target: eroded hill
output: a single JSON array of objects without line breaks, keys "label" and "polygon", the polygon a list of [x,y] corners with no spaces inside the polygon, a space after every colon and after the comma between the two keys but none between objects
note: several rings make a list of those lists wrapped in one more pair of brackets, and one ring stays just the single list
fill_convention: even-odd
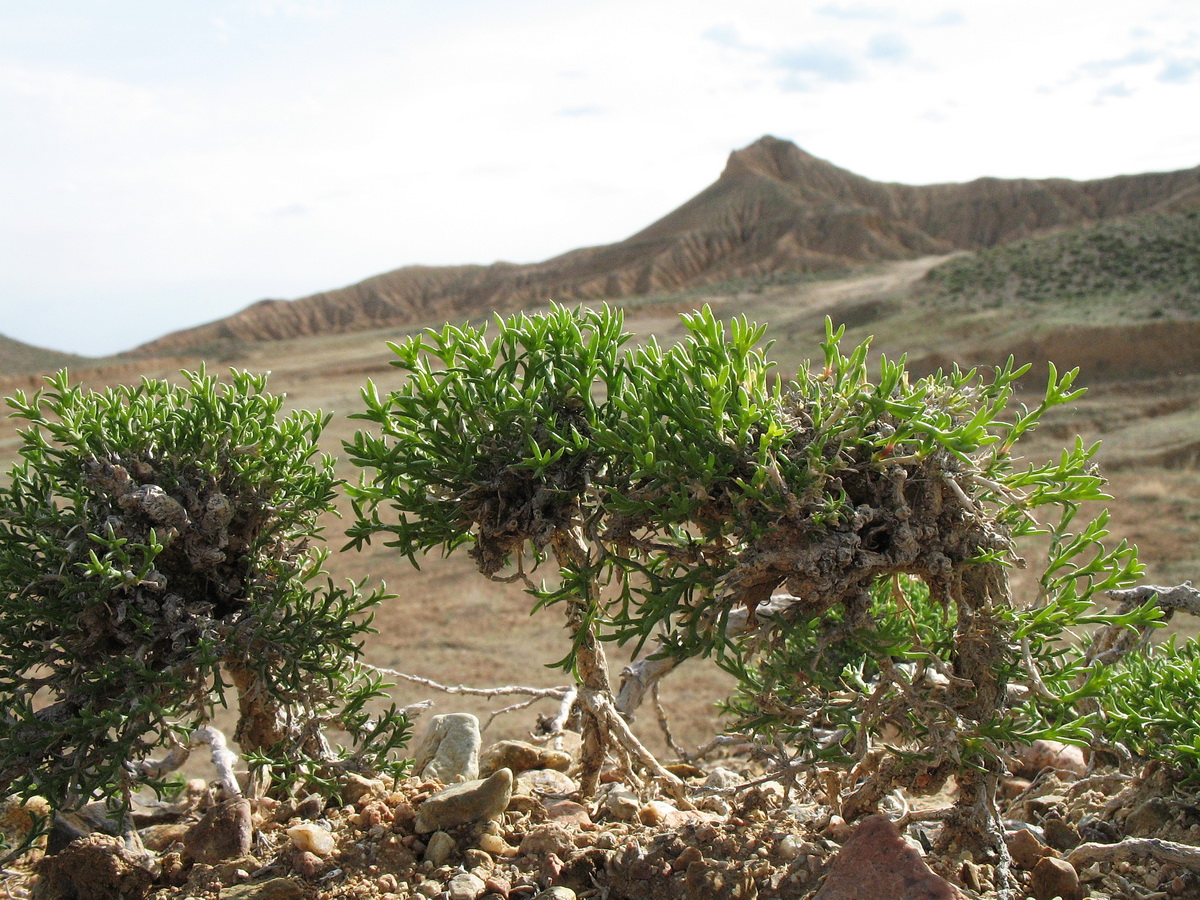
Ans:
[{"label": "eroded hill", "polygon": [[344,333],[512,310],[547,301],[589,300],[649,294],[767,274],[828,270],[866,262],[909,259],[967,249],[990,247],[1047,231],[1147,212],[1166,212],[1200,208],[1200,167],[1172,173],[1123,176],[1093,181],[979,179],[970,183],[917,186],[877,183],[812,156],[788,141],[766,137],[732,154],[721,176],[700,194],[640,232],[618,243],[575,250],[537,264],[439,267],[409,266],[342,288],[291,301],[263,300],[228,318],[171,334],[138,348],[137,354],[181,353],[219,345]]}]

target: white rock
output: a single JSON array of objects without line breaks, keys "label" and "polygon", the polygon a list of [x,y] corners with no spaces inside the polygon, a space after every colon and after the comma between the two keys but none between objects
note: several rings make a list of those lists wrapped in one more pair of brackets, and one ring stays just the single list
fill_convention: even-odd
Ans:
[{"label": "white rock", "polygon": [[327,857],[333,852],[335,844],[333,835],[326,829],[313,823],[301,823],[287,829],[287,833],[294,847],[302,851],[306,851],[320,857]]},{"label": "white rock", "polygon": [[479,772],[479,755],[481,740],[478,720],[474,715],[461,713],[434,716],[414,753],[414,771],[424,778],[435,778],[447,784],[477,779]]},{"label": "white rock", "polygon": [[803,842],[793,835],[789,834],[783,837],[777,845],[776,849],[780,858],[785,861],[790,861],[794,860],[800,856],[802,852],[801,847]]},{"label": "white rock", "polygon": [[536,769],[525,771],[517,775],[515,792],[535,796],[543,794],[560,795],[570,794],[578,790],[578,784],[562,771],[551,769]]},{"label": "white rock", "polygon": [[486,833],[481,835],[478,841],[478,849],[485,851],[495,857],[509,857],[517,855],[519,851],[514,847],[508,844],[504,838],[497,834]]},{"label": "white rock", "polygon": [[629,791],[621,790],[615,790],[608,793],[604,800],[604,809],[617,820],[630,822],[636,820],[641,805],[636,795]]}]

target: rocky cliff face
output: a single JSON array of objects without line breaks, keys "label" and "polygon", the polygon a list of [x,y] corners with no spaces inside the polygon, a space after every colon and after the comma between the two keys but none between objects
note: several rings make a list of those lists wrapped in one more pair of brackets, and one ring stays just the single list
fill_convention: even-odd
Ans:
[{"label": "rocky cliff face", "polygon": [[589,300],[650,293],[768,273],[819,270],[872,261],[899,259],[993,246],[1038,233],[1145,212],[1200,208],[1200,167],[1179,172],[1125,176],[1093,181],[979,179],[970,183],[915,186],[875,182],[818,159],[789,142],[767,136],[732,154],[719,179],[691,200],[637,234],[615,244],[576,250],[538,264],[402,268],[347,287],[291,301],[263,300],[226,319],[169,335],[135,350],[140,354],[176,353],[223,341],[262,341],[460,318],[495,310],[506,311],[549,300]]}]

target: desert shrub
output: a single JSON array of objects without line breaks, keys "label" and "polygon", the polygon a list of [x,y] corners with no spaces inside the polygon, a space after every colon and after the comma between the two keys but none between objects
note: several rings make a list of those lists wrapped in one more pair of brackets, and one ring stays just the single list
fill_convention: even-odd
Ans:
[{"label": "desert shrub", "polygon": [[[385,396],[369,384],[363,395],[372,430],[359,432],[346,449],[365,474],[354,494],[353,546],[379,535],[415,562],[425,552],[467,545],[484,575],[527,579],[536,608],[565,604],[574,645],[560,664],[579,671],[584,694],[608,691],[607,676],[595,677],[597,640],[648,643],[659,657],[713,656],[743,679],[735,704],[760,734],[787,733],[813,761],[830,749],[828,734],[855,765],[844,788],[865,809],[898,783],[924,790],[958,775],[962,830],[993,846],[999,831],[992,800],[1006,745],[1043,734],[1087,739],[1087,720],[1072,726],[1078,700],[1098,691],[1103,674],[1066,648],[1073,628],[1096,622],[1143,621],[1154,614],[1148,605],[1118,618],[1092,606],[1093,593],[1126,584],[1140,571],[1132,547],[1104,548],[1104,515],[1073,531],[1082,503],[1105,497],[1088,448],[1078,442],[1049,463],[1018,467],[1014,447],[1048,409],[1075,399],[1074,374],[1052,372],[1041,402],[1030,410],[1013,402],[1024,368],[942,372],[913,382],[900,361],[881,360],[877,381],[868,377],[867,344],[843,354],[831,326],[822,345],[824,358],[789,380],[775,377],[760,342],[765,330],[740,318],[723,325],[707,309],[683,317],[688,336],[679,345],[626,347],[619,313],[555,308],[545,315],[498,318],[495,329],[445,326],[391,345],[406,381]],[[1015,542],[1035,536],[1047,547],[1036,598],[1016,604],[1008,587],[1007,568],[1020,564]],[[755,616],[784,587],[795,598],[764,622]],[[812,658],[825,660],[831,669],[805,682],[786,673],[813,671]],[[884,724],[899,726],[899,742],[887,748],[877,738]],[[913,616],[916,584],[937,611]],[[550,577],[536,586],[528,576],[551,556]]]},{"label": "desert shrub", "polygon": [[304,411],[281,415],[282,399],[265,392],[265,377],[236,371],[226,384],[202,372],[186,373],[181,386],[152,379],[95,393],[71,385],[65,370],[29,398],[20,392],[8,401],[14,415],[30,423],[21,436],[20,459],[0,491],[0,781],[11,793],[44,795],[58,808],[127,793],[140,778],[139,764],[155,749],[177,747],[225,701],[232,681],[241,712],[236,737],[243,749],[297,762],[336,764],[320,730],[326,724],[342,726],[363,743],[349,759],[382,761],[405,737],[406,722],[393,710],[373,718],[365,706],[383,691],[355,662],[370,621],[363,616],[383,595],[335,585],[323,575],[326,552],[312,542],[319,536],[318,517],[331,509],[337,483],[329,457],[318,457],[316,442],[329,417]]}]

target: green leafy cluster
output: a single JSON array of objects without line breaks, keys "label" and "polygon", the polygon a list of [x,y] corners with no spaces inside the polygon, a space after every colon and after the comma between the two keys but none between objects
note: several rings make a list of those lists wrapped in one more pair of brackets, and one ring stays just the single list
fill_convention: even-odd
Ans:
[{"label": "green leafy cluster", "polygon": [[1014,243],[955,258],[930,271],[928,278],[937,292],[937,302],[990,306],[1015,300],[1042,305],[1108,297],[1124,313],[1145,316],[1173,310],[1195,314],[1200,302],[1200,212],[1139,216]]},{"label": "green leafy cluster", "polygon": [[153,380],[93,393],[71,385],[65,370],[29,398],[21,392],[9,400],[14,416],[26,420],[19,457],[0,493],[0,698],[0,779],[11,792],[43,795],[59,808],[125,792],[135,780],[135,765],[157,748],[183,743],[226,697],[228,675],[237,683],[243,716],[237,736],[245,749],[270,749],[282,756],[312,756],[322,724],[345,726],[383,756],[404,740],[406,723],[394,710],[374,718],[363,711],[368,700],[384,693],[355,663],[370,622],[364,616],[383,594],[335,586],[324,574],[326,551],[310,546],[339,486],[328,457],[318,456],[316,442],[329,417],[304,411],[281,415],[283,398],[265,392],[265,377],[235,371],[225,384],[204,373],[185,373],[182,385]]},{"label": "green leafy cluster", "polygon": [[1179,644],[1173,635],[1170,640],[1128,656],[1116,676],[1108,680],[1097,698],[1103,733],[1112,741],[1121,743],[1142,759],[1158,759],[1180,767],[1189,780],[1200,779],[1200,726],[1195,713],[1200,700],[1200,644],[1193,638]]},{"label": "green leafy cluster", "polygon": [[[794,482],[805,477],[784,451],[790,439],[789,415],[767,376],[770,365],[756,345],[763,330],[742,320],[731,324],[731,337],[708,310],[685,317],[689,341],[665,350],[653,340],[627,351],[620,313],[610,310],[573,312],[558,306],[546,315],[498,319],[495,337],[482,328],[445,326],[392,346],[396,366],[410,375],[400,387],[383,397],[372,384],[364,392],[365,418],[379,426],[375,432],[360,431],[346,448],[354,463],[371,471],[352,492],[357,516],[348,533],[356,547],[379,533],[415,562],[419,554],[469,543],[482,571],[493,576],[507,565],[536,567],[553,538],[577,526],[589,537],[593,554],[563,573],[561,582],[537,592],[542,606],[571,598],[586,600],[592,612],[583,627],[605,620],[606,637],[643,637],[710,588],[728,561],[730,548],[768,529],[772,517],[761,509],[765,497],[784,504],[781,463]],[[616,585],[616,593],[600,598],[598,582]]]}]

